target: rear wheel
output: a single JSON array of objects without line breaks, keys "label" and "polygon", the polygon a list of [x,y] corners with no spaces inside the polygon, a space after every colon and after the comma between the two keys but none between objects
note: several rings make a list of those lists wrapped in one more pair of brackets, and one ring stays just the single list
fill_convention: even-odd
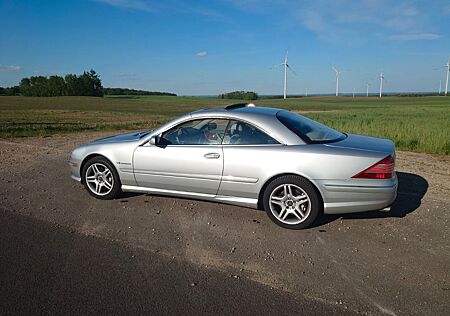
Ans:
[{"label": "rear wheel", "polygon": [[100,199],[112,199],[119,196],[121,192],[121,186],[120,179],[113,165],[106,159],[100,156],[89,159],[83,167],[82,174],[82,182],[89,193],[93,196]]},{"label": "rear wheel", "polygon": [[292,229],[302,229],[311,225],[322,212],[323,206],[320,198],[315,188],[310,182],[303,178],[298,176],[289,175],[279,177],[269,183],[264,192],[263,199],[263,203],[264,209],[271,220],[281,227]]}]

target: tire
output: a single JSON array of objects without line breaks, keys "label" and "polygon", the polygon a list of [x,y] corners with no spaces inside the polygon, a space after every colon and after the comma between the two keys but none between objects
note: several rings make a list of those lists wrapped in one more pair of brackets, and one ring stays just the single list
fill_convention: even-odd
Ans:
[{"label": "tire", "polygon": [[263,207],[270,219],[279,226],[290,229],[303,229],[308,227],[322,214],[323,208],[323,204],[319,194],[314,186],[307,180],[299,176],[289,175],[285,176],[281,176],[275,179],[268,184],[263,194]]},{"label": "tire", "polygon": [[90,159],[85,163],[82,169],[81,176],[82,183],[89,194],[99,199],[106,200],[113,199],[119,196],[122,192],[120,179],[116,170],[109,160],[103,157],[98,156]]}]

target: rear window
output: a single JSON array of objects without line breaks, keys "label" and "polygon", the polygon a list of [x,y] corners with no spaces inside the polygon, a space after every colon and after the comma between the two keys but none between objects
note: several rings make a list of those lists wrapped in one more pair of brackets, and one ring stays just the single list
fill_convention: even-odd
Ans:
[{"label": "rear window", "polygon": [[282,110],[282,111],[277,112],[276,116],[280,122],[306,142],[309,143],[326,143],[338,141],[346,138],[346,135],[331,128],[312,120],[305,117],[289,111]]},{"label": "rear window", "polygon": [[227,128],[223,142],[223,144],[228,145],[262,145],[279,144],[278,142],[257,128],[249,124],[239,121],[235,120],[231,120]]}]

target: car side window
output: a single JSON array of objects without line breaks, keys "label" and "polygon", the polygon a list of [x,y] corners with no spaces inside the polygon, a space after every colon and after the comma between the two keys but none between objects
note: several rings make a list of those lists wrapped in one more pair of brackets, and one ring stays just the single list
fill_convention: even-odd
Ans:
[{"label": "car side window", "polygon": [[160,140],[161,144],[168,145],[221,145],[228,122],[228,120],[222,119],[210,119],[192,120],[178,125],[163,133]]},{"label": "car side window", "polygon": [[275,144],[279,144],[279,142],[257,128],[249,124],[239,121],[235,120],[231,120],[228,126],[223,140],[223,144],[228,145],[254,145]]}]

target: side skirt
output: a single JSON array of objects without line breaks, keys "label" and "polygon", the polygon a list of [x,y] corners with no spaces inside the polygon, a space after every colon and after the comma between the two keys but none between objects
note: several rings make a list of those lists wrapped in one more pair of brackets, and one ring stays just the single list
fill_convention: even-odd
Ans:
[{"label": "side skirt", "polygon": [[171,196],[179,197],[196,199],[209,201],[213,201],[222,203],[236,205],[256,209],[258,204],[258,200],[256,199],[239,197],[216,195],[198,193],[183,191],[169,190],[136,186],[122,185],[121,190],[125,192],[150,193]]}]

